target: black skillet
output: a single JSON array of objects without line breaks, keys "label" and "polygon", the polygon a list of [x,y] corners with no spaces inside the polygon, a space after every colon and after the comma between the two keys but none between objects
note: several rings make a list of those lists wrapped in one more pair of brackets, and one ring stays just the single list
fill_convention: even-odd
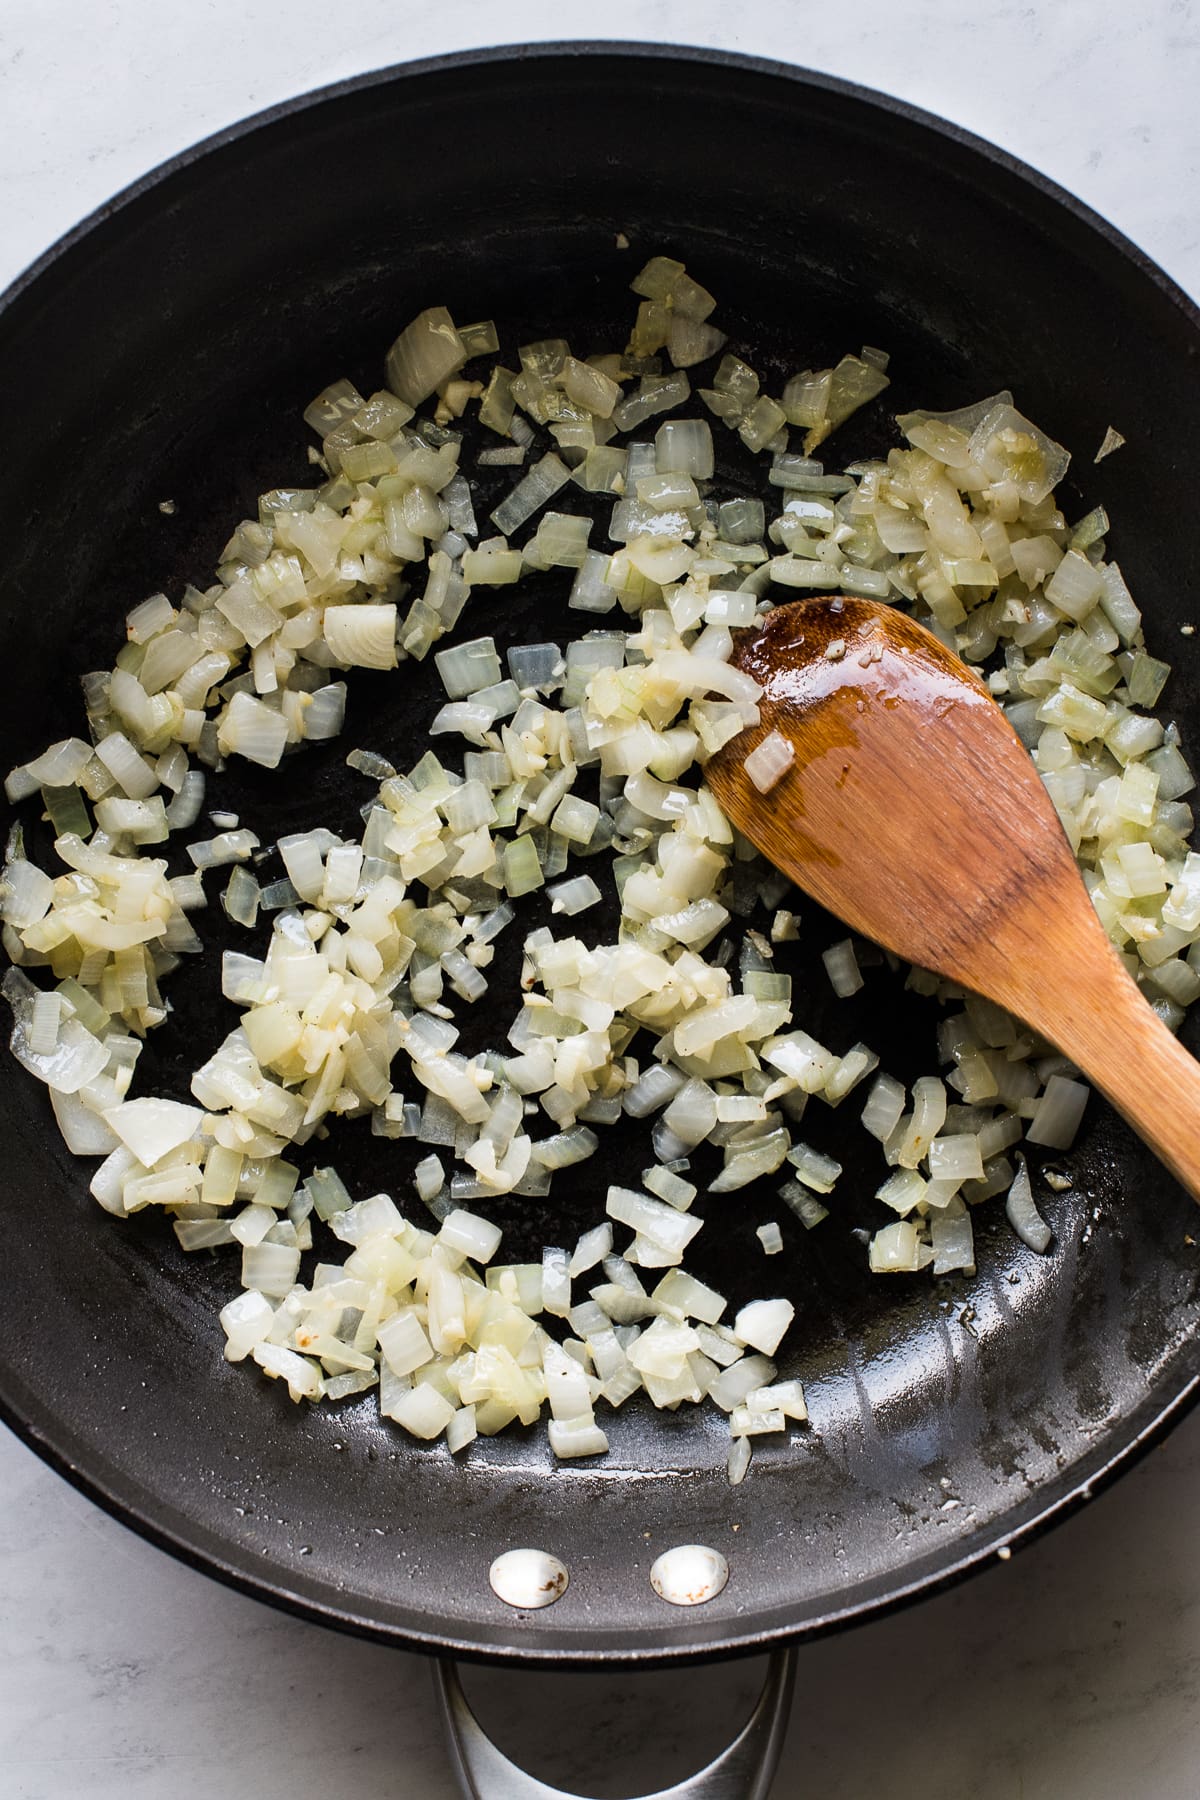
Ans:
[{"label": "black skillet", "polygon": [[[895,442],[895,410],[952,406],[1009,385],[1023,408],[1074,451],[1070,506],[1108,505],[1113,549],[1145,610],[1152,649],[1177,665],[1167,698],[1191,748],[1200,745],[1197,639],[1192,639],[1190,480],[1200,461],[1200,336],[1195,308],[1147,259],[1072,199],[995,150],[914,110],[828,79],[720,53],[574,44],[467,54],[365,77],[281,107],[178,158],[93,216],[20,281],[0,304],[0,365],[8,454],[0,492],[5,768],[82,724],[74,677],[109,663],[124,610],[205,570],[263,488],[307,479],[301,407],[335,375],[378,386],[386,344],[422,305],[500,321],[506,346],[564,329],[586,350],[621,344],[632,303],[625,284],[648,253],[676,253],[720,298],[720,322],[768,381],[870,342],[891,351],[894,387],[839,435],[840,461]],[[736,1297],[779,1287],[798,1304],[783,1371],[804,1378],[813,1425],[758,1451],[744,1486],[727,1486],[722,1418],[623,1409],[602,1462],[556,1468],[537,1433],[480,1442],[454,1461],[379,1422],[373,1400],[301,1410],[251,1372],[222,1364],[216,1312],[235,1286],[226,1257],[182,1257],[161,1221],[113,1222],[86,1195],[87,1172],[62,1149],[42,1090],[0,1060],[4,1277],[0,1322],[0,1410],[30,1445],[108,1510],[193,1565],[301,1615],[405,1646],[534,1662],[662,1661],[762,1647],[869,1616],[954,1578],[1065,1513],[1130,1461],[1193,1401],[1200,1362],[1195,1211],[1142,1146],[1094,1099],[1072,1167],[1076,1185],[1046,1200],[1057,1242],[1045,1260],[1023,1249],[994,1211],[979,1220],[980,1274],[972,1281],[867,1280],[854,1228],[872,1225],[876,1179],[843,1115],[812,1120],[811,1140],[846,1157],[845,1197],[811,1235],[783,1216],[787,1254],[764,1263],[754,1226],[783,1211],[768,1192],[708,1202],[697,1265]],[[434,699],[429,671],[355,682],[345,740],[296,759],[290,783],[233,772],[212,790],[268,840],[302,820],[353,821],[367,790],[341,760],[354,744],[415,758]],[[864,1037],[902,1078],[931,1067],[933,1017],[877,968],[860,997],[834,1005],[814,964],[837,928],[804,906],[808,1017],[836,1048]],[[598,1217],[607,1180],[645,1165],[643,1136],[618,1133],[547,1202],[496,1207],[512,1256],[574,1235]],[[142,1084],[173,1092],[231,1022],[199,970],[172,986],[177,1012],[144,1056]],[[730,1583],[708,1606],[678,1612],[650,1590],[650,1561],[681,1540],[711,1544],[729,1559]],[[571,1586],[551,1609],[515,1614],[488,1587],[493,1556],[528,1543],[563,1557]],[[516,603],[481,594],[461,624],[517,641],[578,630],[549,578]],[[326,1150],[358,1193],[407,1189],[416,1150],[347,1127]],[[1110,423],[1129,444],[1097,468],[1091,458]],[[230,940],[216,908],[202,922],[214,947]],[[749,473],[722,444],[727,483]],[[486,1041],[488,1014],[465,1026]]]}]

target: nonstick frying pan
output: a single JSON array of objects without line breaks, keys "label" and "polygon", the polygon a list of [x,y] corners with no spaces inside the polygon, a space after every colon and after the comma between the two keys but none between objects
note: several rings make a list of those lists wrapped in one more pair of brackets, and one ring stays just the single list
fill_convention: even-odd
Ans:
[{"label": "nonstick frying pan", "polygon": [[[770,379],[872,342],[891,351],[894,386],[834,441],[839,461],[887,449],[905,406],[952,406],[1010,386],[1022,408],[1075,452],[1069,503],[1109,507],[1113,550],[1145,611],[1151,648],[1176,664],[1167,699],[1191,749],[1200,744],[1200,653],[1179,628],[1200,613],[1181,578],[1192,563],[1189,478],[1200,461],[1200,334],[1195,308],[1141,254],[1074,201],[994,149],[908,108],[827,79],[722,53],[574,44],[463,55],[366,77],[277,109],[180,157],[96,214],[15,285],[0,308],[0,381],[8,422],[0,599],[7,695],[0,749],[5,768],[80,727],[76,675],[108,664],[127,607],[204,572],[262,489],[307,477],[301,407],[339,373],[378,386],[386,344],[422,305],[500,321],[506,346],[564,329],[588,350],[622,342],[638,260],[659,250],[680,256],[716,294],[732,343]],[[1093,1098],[1065,1191],[1046,1200],[1056,1245],[1042,1260],[1020,1246],[995,1208],[977,1220],[981,1272],[973,1281],[868,1280],[853,1228],[873,1225],[876,1173],[839,1114],[813,1140],[846,1160],[845,1197],[810,1235],[785,1218],[786,1254],[764,1264],[754,1227],[781,1210],[768,1190],[709,1204],[696,1267],[737,1298],[778,1286],[798,1307],[782,1369],[805,1380],[813,1424],[757,1452],[744,1485],[727,1486],[722,1418],[624,1408],[602,1462],[556,1468],[538,1434],[504,1434],[453,1460],[379,1422],[372,1397],[311,1411],[221,1357],[216,1312],[236,1283],[222,1255],[184,1258],[160,1220],[111,1221],[86,1194],[87,1172],[61,1147],[43,1091],[0,1061],[4,1296],[0,1311],[0,1410],[32,1447],[118,1517],[208,1573],[307,1617],[406,1646],[535,1662],[664,1661],[757,1648],[862,1618],[962,1574],[1066,1512],[1126,1464],[1193,1401],[1200,1366],[1194,1208],[1121,1123]],[[353,683],[345,738],[297,757],[288,780],[231,772],[217,794],[268,840],[304,822],[353,823],[367,791],[342,760],[356,743],[403,761],[420,753],[435,680],[412,664]],[[864,1038],[903,1079],[930,1067],[934,1016],[880,968],[859,997],[835,1004],[814,977],[808,1019],[838,1048]],[[151,1039],[139,1073],[143,1091],[177,1092],[233,1019],[212,993],[212,961],[230,931],[215,904],[203,918],[207,966],[175,977],[173,1020]],[[511,1257],[573,1237],[600,1214],[605,1183],[644,1166],[645,1140],[618,1132],[548,1200],[496,1207]],[[679,1612],[652,1593],[647,1569],[659,1551],[680,1541],[710,1544],[729,1559],[730,1583],[709,1605]],[[488,1588],[492,1557],[519,1544],[552,1550],[571,1571],[564,1598],[535,1614],[510,1611]],[[521,641],[575,631],[551,579],[515,602],[477,595],[460,627]],[[417,1149],[348,1128],[322,1150],[356,1191],[405,1193]],[[806,906],[801,977],[839,928]],[[1111,423],[1129,443],[1097,467],[1091,458]],[[729,483],[747,474],[724,445]],[[487,1013],[465,1027],[487,1041]]]}]

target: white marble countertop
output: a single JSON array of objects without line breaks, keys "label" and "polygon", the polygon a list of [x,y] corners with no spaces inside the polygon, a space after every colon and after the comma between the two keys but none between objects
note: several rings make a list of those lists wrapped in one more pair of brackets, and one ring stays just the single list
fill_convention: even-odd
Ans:
[{"label": "white marble countertop", "polygon": [[[891,91],[990,137],[1075,191],[1150,252],[1187,290],[1200,295],[1200,229],[1193,197],[1200,170],[1200,18],[1189,0],[1004,1],[982,9],[953,0],[862,0],[850,11],[771,0],[608,0],[607,6],[515,0],[499,28],[491,0],[357,0],[351,9],[295,0],[282,9],[221,0],[177,8],[148,0],[38,0],[36,7],[0,6],[0,287],[98,202],[194,139],[279,99],[360,70],[456,47],[565,35],[691,41],[790,59]],[[1047,1538],[963,1587],[895,1617],[804,1649],[789,1742],[772,1796],[852,1800],[880,1791],[894,1800],[1193,1800],[1200,1788],[1200,1564],[1192,1521],[1200,1507],[1200,1419],[1195,1417],[1113,1490]],[[209,1800],[240,1793],[264,1800],[353,1793],[360,1800],[451,1800],[455,1792],[431,1707],[428,1669],[421,1659],[356,1642],[279,1615],[174,1563],[103,1515],[0,1430],[0,1791],[16,1800]],[[596,1793],[629,1794],[679,1778],[745,1704],[762,1667],[755,1662],[684,1677],[469,1675],[467,1687],[490,1718],[507,1720],[508,1747],[533,1757],[547,1709],[577,1708],[581,1750],[538,1772]],[[876,1695],[864,1730],[859,1694]],[[592,1725],[605,1757],[587,1751]]]}]

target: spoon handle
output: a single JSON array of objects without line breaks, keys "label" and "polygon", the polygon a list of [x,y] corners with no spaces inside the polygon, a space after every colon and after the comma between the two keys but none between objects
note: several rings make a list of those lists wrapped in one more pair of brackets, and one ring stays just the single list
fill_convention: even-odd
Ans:
[{"label": "spoon handle", "polygon": [[1077,999],[1065,1002],[1059,995],[1053,1015],[1034,1022],[1096,1085],[1194,1198],[1200,1202],[1200,1062],[1190,1055],[1158,1017],[1112,949],[1102,931],[1088,932],[1078,973]]}]

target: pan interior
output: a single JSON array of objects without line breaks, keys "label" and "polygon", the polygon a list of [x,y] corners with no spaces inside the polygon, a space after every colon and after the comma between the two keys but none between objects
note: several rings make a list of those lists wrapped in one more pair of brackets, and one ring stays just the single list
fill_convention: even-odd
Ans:
[{"label": "pan interior", "polygon": [[[719,321],[768,385],[870,342],[892,353],[893,387],[833,440],[840,463],[895,443],[894,411],[959,404],[1002,388],[1075,454],[1072,505],[1109,507],[1113,549],[1145,611],[1151,650],[1177,664],[1170,695],[1188,747],[1200,742],[1200,690],[1180,572],[1185,510],[1166,501],[1200,455],[1197,324],[1181,298],[1121,244],[997,156],[850,90],[730,59],[606,49],[473,57],[351,85],[190,156],[95,222],[11,298],[0,320],[0,374],[17,454],[6,471],[0,621],[10,685],[0,753],[6,768],[82,724],[74,675],[110,663],[122,614],[145,594],[203,577],[262,489],[309,480],[302,406],[339,374],[375,389],[390,338],[423,305],[445,303],[458,320],[495,316],[505,346],[562,333],[585,352],[623,344],[634,302],[626,284],[648,254],[672,253],[719,296]],[[805,1133],[847,1164],[833,1218],[806,1235],[766,1187],[708,1202],[694,1267],[735,1298],[786,1291],[798,1309],[780,1371],[804,1379],[813,1425],[758,1447],[745,1485],[727,1487],[723,1417],[623,1408],[603,1463],[555,1467],[538,1432],[479,1441],[455,1461],[379,1422],[373,1397],[311,1411],[221,1357],[216,1313],[235,1286],[221,1255],[184,1258],[160,1221],[111,1222],[86,1195],[86,1172],[60,1145],[45,1097],[6,1058],[0,1065],[6,1301],[0,1312],[0,1399],[11,1422],[102,1501],[194,1562],[286,1605],[379,1635],[521,1657],[660,1656],[716,1651],[858,1615],[946,1576],[1059,1508],[1121,1458],[1188,1394],[1196,1376],[1197,1264],[1189,1202],[1120,1123],[1093,1099],[1069,1190],[1048,1203],[1056,1248],[1043,1260],[1020,1247],[995,1209],[976,1220],[981,1272],[973,1281],[869,1281],[850,1227],[873,1222],[874,1168],[852,1102]],[[354,678],[346,733],[290,764],[291,779],[233,770],[210,790],[266,840],[316,821],[352,827],[368,789],[343,763],[354,745],[416,761],[439,690],[432,668],[405,664],[396,676]],[[850,1002],[829,995],[818,954],[842,930],[805,904],[797,1019],[840,1050],[862,1038],[902,1080],[932,1068],[933,1021],[884,969]],[[648,1136],[620,1129],[551,1198],[497,1206],[508,1258],[573,1238],[601,1215],[605,1185],[647,1165]],[[211,990],[216,951],[235,940],[215,904],[199,923],[211,951],[173,981],[174,1018],[147,1046],[140,1090],[176,1092],[233,1021]],[[519,643],[581,632],[550,575],[515,597],[477,593],[457,631]],[[681,1615],[653,1595],[647,1573],[659,1551],[678,1541],[708,1543],[729,1559],[729,1586],[709,1605]],[[359,1196],[385,1187],[405,1201],[418,1148],[348,1126],[321,1149]],[[522,1544],[551,1550],[569,1566],[570,1588],[552,1609],[514,1614],[487,1587],[492,1557]],[[496,1006],[462,1022],[481,1044],[508,1023],[513,952],[496,963]],[[787,1254],[764,1263],[754,1227],[779,1217]],[[1090,459],[1110,423],[1130,447],[1096,468]],[[748,477],[725,442],[725,482]]]}]

